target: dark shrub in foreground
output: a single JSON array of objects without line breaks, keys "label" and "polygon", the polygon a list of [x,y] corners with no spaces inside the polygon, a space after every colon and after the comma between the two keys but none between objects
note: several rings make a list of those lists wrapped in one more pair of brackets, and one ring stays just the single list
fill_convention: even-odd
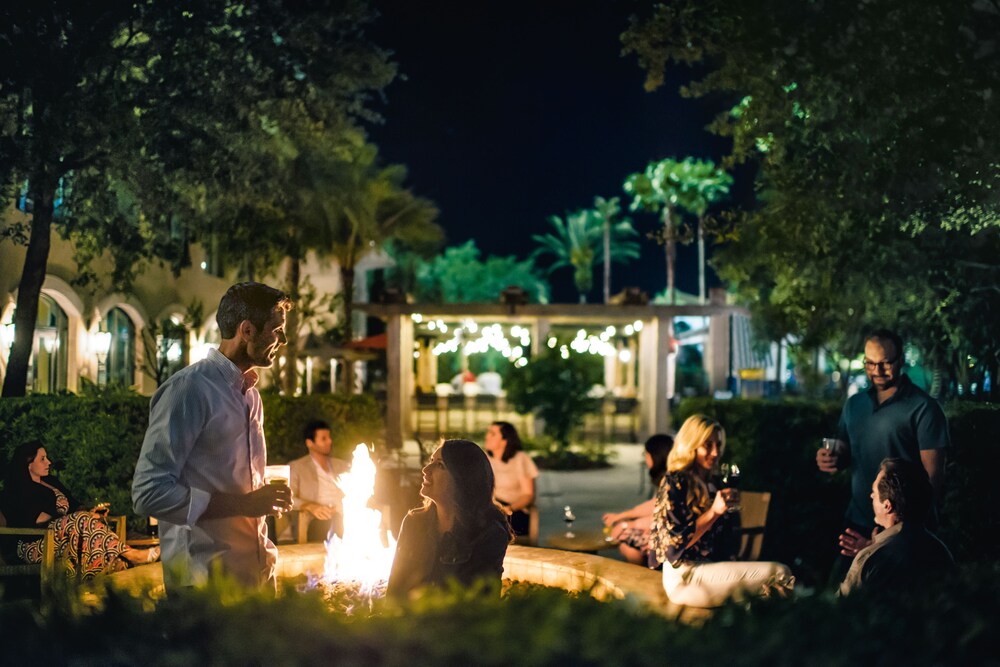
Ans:
[{"label": "dark shrub in foreground", "polygon": [[945,665],[998,664],[996,648],[1000,617],[994,609],[1000,594],[1000,570],[995,566],[967,570],[933,588],[892,599],[809,597],[796,600],[776,600],[722,609],[700,626],[685,625],[634,609],[626,603],[602,603],[550,589],[516,591],[504,601],[454,593],[434,595],[404,609],[377,605],[374,614],[344,615],[330,612],[318,594],[288,595],[276,601],[253,599],[240,601],[221,591],[198,592],[159,603],[153,611],[143,611],[141,601],[112,597],[102,612],[68,611],[68,604],[41,615],[25,606],[0,606],[0,635],[6,663],[58,664],[243,665],[735,665]]}]

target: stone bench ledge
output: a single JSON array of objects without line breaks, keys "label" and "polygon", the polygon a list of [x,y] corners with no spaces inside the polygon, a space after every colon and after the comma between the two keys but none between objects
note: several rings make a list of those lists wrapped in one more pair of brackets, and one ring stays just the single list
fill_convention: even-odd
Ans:
[{"label": "stone bench ledge", "polygon": [[[681,607],[670,602],[663,588],[661,573],[635,565],[594,555],[533,547],[510,545],[504,563],[504,578],[516,582],[522,582],[560,588],[573,592],[586,592],[598,599],[618,599],[634,604],[636,608],[648,609],[668,617],[687,622],[704,618],[708,611]],[[293,578],[308,573],[322,573],[325,557],[325,549],[323,544],[296,544],[279,546],[278,579]],[[115,588],[134,594],[145,594],[155,599],[164,596],[162,563],[155,563],[133,568],[108,576],[109,580]]]}]

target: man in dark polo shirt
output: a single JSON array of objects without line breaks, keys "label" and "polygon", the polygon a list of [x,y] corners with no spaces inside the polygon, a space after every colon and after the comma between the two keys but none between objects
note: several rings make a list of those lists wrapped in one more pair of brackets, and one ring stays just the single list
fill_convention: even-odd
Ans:
[{"label": "man in dark polo shirt", "polygon": [[901,371],[904,363],[902,338],[890,331],[881,328],[866,338],[864,363],[869,382],[868,390],[850,397],[844,406],[839,424],[837,449],[832,452],[822,449],[817,452],[817,467],[828,474],[851,466],[852,493],[845,519],[846,527],[839,540],[841,558],[835,566],[831,581],[840,581],[857,552],[871,544],[875,523],[870,493],[883,458],[896,458],[921,464],[927,473],[937,499],[941,499],[946,448],[950,445],[947,421],[939,404],[925,392],[914,385]]}]

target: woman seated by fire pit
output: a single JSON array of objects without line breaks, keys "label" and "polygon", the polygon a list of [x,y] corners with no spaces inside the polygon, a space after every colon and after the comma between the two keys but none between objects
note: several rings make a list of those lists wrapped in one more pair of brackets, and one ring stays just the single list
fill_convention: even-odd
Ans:
[{"label": "woman seated by fire pit", "polygon": [[629,563],[658,567],[661,563],[650,561],[649,536],[657,494],[656,490],[667,471],[667,459],[673,444],[673,439],[670,435],[660,433],[652,435],[646,442],[644,458],[653,490],[652,495],[648,500],[620,513],[604,513],[603,518],[604,524],[610,531],[610,536],[619,542],[619,550]]},{"label": "woman seated by fire pit", "polygon": [[734,562],[740,542],[738,505],[739,493],[735,488],[719,489],[714,474],[725,445],[725,433],[720,424],[703,415],[693,415],[686,420],[677,434],[667,461],[667,474],[658,489],[649,543],[654,555],[663,564],[663,583],[668,597],[676,604],[698,607],[715,607],[731,597],[775,591],[783,592],[791,587],[793,580],[787,567],[777,562]]},{"label": "woman seated by fire pit", "polygon": [[515,536],[528,536],[530,532],[530,509],[535,502],[536,482],[539,472],[535,463],[522,449],[522,444],[516,428],[508,422],[496,421],[489,426],[485,440],[485,445],[494,474],[496,498],[506,513]]},{"label": "woman seated by fire pit", "polygon": [[473,442],[465,440],[448,440],[435,450],[423,471],[423,482],[420,492],[424,499],[424,506],[411,511],[403,520],[387,588],[387,595],[400,600],[423,586],[440,586],[453,579],[466,586],[483,579],[498,591],[506,550],[512,536],[505,514],[493,501],[494,483],[493,471],[483,450]]},{"label": "woman seated by fire pit", "polygon": [[[64,562],[71,573],[76,573],[85,578],[125,569],[130,565],[152,562],[159,558],[159,548],[145,550],[133,549],[122,542],[103,520],[102,514],[107,512],[106,505],[87,510],[73,499],[66,487],[49,474],[51,463],[41,442],[32,441],[16,447],[12,455],[6,472],[3,494],[0,504],[8,524],[13,527],[30,528],[51,526],[54,530],[56,559]],[[42,538],[32,541],[19,541],[11,547],[20,559],[29,563],[40,563],[42,559]]]}]

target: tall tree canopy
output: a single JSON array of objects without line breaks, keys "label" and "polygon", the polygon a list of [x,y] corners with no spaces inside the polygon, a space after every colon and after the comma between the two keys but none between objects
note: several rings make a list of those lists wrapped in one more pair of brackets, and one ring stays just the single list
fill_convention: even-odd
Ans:
[{"label": "tall tree canopy", "polygon": [[907,333],[941,366],[959,374],[971,355],[997,370],[1000,335],[983,333],[980,321],[1000,321],[1000,270],[996,262],[1000,230],[998,207],[1000,82],[1000,9],[994,2],[917,0],[786,2],[779,0],[684,0],[655,5],[648,15],[634,18],[623,38],[626,51],[637,54],[648,75],[647,89],[661,85],[667,63],[699,64],[706,75],[682,89],[686,95],[722,100],[723,109],[710,129],[733,139],[733,149],[727,163],[756,162],[759,206],[735,217],[729,247],[715,256],[716,268],[751,304],[768,335],[798,334],[812,348],[828,342],[855,353],[859,346],[859,332],[874,323],[893,325]]},{"label": "tall tree canopy", "polygon": [[[262,185],[254,151],[276,133],[272,109],[282,101],[293,101],[319,122],[336,117],[341,124],[368,116],[369,96],[390,81],[395,72],[386,54],[366,40],[363,31],[374,15],[361,0],[289,3],[278,0],[210,0],[200,3],[108,0],[88,3],[50,0],[30,3],[6,3],[0,13],[0,121],[6,129],[0,142],[0,181],[6,184],[26,183],[33,216],[29,228],[5,223],[3,236],[27,244],[27,257],[18,291],[15,340],[4,382],[4,396],[24,394],[38,299],[46,267],[53,224],[76,241],[81,267],[95,254],[110,249],[116,262],[115,282],[127,283],[139,257],[165,257],[178,267],[185,261],[185,242],[202,232],[207,201],[223,192],[250,191]],[[65,195],[59,212],[54,204],[59,187]]]},{"label": "tall tree canopy", "polygon": [[411,281],[406,291],[412,293],[417,302],[442,303],[494,303],[498,301],[503,290],[510,286],[518,286],[525,290],[532,303],[548,303],[549,285],[532,259],[520,260],[513,256],[496,257],[491,255],[483,258],[474,241],[470,240],[464,244],[446,248],[443,253],[427,261],[396,252],[392,253],[398,264],[392,279],[400,285],[405,278],[406,266],[413,262]]}]

